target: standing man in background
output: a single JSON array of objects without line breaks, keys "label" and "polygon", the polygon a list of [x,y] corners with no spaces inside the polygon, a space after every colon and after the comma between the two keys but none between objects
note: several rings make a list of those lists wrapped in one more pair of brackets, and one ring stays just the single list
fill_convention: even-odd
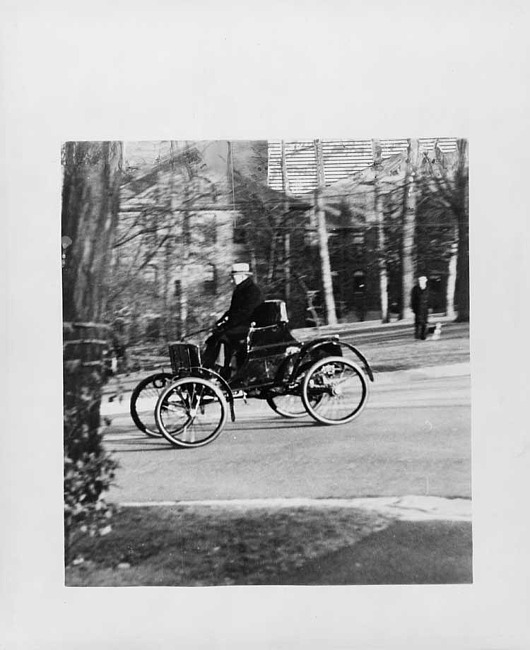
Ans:
[{"label": "standing man in background", "polygon": [[423,275],[418,277],[417,283],[413,288],[411,294],[411,308],[415,315],[415,338],[417,339],[426,340],[429,306],[429,291],[427,287],[427,277]]}]

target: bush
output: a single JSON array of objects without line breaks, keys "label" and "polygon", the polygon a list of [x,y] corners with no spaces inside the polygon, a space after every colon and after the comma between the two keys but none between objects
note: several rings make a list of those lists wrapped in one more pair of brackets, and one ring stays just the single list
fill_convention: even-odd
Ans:
[{"label": "bush", "polygon": [[[102,438],[99,429],[99,415],[100,389],[97,377],[93,377],[76,395],[75,389],[67,391],[65,395],[64,428],[64,516],[65,538],[65,558],[67,565],[72,559],[73,549],[79,538],[85,535],[103,535],[110,532],[110,519],[112,515],[112,508],[101,495],[111,486],[118,463],[103,449]],[[65,376],[65,386],[73,386],[68,383]]]}]

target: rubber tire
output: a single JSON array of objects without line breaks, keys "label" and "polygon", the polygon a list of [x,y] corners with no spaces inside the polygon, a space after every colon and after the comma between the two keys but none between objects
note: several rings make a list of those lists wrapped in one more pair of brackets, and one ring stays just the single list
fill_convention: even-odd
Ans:
[{"label": "rubber tire", "polygon": [[[301,395],[299,397],[301,405],[301,411],[296,413],[287,411],[283,409],[276,404],[274,400],[276,396],[271,396],[266,398],[267,403],[271,409],[279,415],[285,418],[292,419],[298,419],[303,417],[307,417],[308,413],[303,403]],[[308,371],[312,366],[312,364],[305,362],[298,370],[297,377]],[[285,361],[291,361],[292,363],[291,357]]]},{"label": "rubber tire", "polygon": [[[292,419],[307,417],[308,413],[300,396],[300,404],[303,409],[300,413],[289,412],[284,410],[275,403],[275,396],[270,396],[265,399],[270,408],[279,415],[285,418]],[[277,396],[281,398],[281,395]]]},{"label": "rubber tire", "polygon": [[[195,448],[202,447],[214,441],[219,436],[223,429],[227,419],[228,409],[226,398],[220,388],[212,382],[204,378],[190,376],[179,379],[167,386],[161,394],[157,402],[155,409],[155,421],[160,432],[174,447],[181,448]],[[213,432],[209,437],[197,443],[193,443],[180,440],[173,438],[171,434],[178,434],[184,427],[178,429],[171,432],[166,429],[161,418],[162,414],[162,409],[164,401],[175,388],[186,384],[189,383],[203,385],[213,392],[221,406],[221,418]]]},{"label": "rubber tire", "polygon": [[[307,411],[313,419],[322,424],[331,425],[345,424],[352,421],[360,415],[367,402],[369,391],[369,386],[365,375],[363,371],[357,364],[350,360],[343,357],[336,356],[324,358],[316,362],[311,368],[304,378],[302,386],[302,400]],[[339,420],[333,420],[326,417],[313,408],[310,402],[308,394],[308,386],[312,376],[320,370],[320,368],[331,363],[340,363],[354,370],[358,376],[363,390],[361,400],[356,410],[351,414],[346,417]]]},{"label": "rubber tire", "polygon": [[[173,375],[166,372],[157,372],[141,380],[132,392],[130,400],[130,414],[137,428],[148,436],[156,438],[162,437],[162,434],[156,429],[150,428],[150,426],[143,422],[138,413],[136,408],[136,404],[141,393],[145,389],[157,379],[166,383],[173,381]],[[165,386],[160,389],[165,390]],[[153,417],[154,415],[154,408],[153,410]]]}]

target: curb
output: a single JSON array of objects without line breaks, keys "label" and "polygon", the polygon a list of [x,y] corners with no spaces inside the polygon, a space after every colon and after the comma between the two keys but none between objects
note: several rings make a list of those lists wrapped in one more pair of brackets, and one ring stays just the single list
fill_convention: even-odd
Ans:
[{"label": "curb", "polygon": [[374,371],[374,385],[385,384],[400,383],[404,381],[420,381],[428,379],[432,379],[467,376],[471,376],[471,367],[470,362],[459,363],[447,365],[429,366],[415,369],[390,371],[378,373]]},{"label": "curb", "polygon": [[127,502],[120,502],[118,506],[132,508],[168,507],[201,508],[245,510],[264,509],[274,510],[300,508],[311,508],[322,509],[341,508],[362,509],[402,521],[430,521],[434,520],[457,521],[471,521],[472,510],[471,499],[435,497],[408,495],[400,497],[365,497],[346,499],[273,498],[269,499],[200,500],[194,501]]}]

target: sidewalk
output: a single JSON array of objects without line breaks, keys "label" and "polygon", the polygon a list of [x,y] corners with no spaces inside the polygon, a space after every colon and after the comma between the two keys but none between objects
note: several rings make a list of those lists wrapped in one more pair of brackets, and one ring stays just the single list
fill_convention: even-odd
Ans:
[{"label": "sidewalk", "polygon": [[472,511],[471,500],[466,498],[447,498],[438,496],[406,495],[407,496],[391,497],[386,496],[378,497],[329,498],[279,498],[215,500],[144,502],[121,502],[120,506],[132,508],[143,508],[181,506],[189,509],[218,508],[236,510],[242,512],[258,509],[279,510],[287,510],[295,508],[308,508],[323,511],[339,508],[350,509],[360,509],[380,514],[393,520],[418,522],[433,521],[471,521]]},{"label": "sidewalk", "polygon": [[471,366],[470,362],[465,362],[446,365],[428,366],[405,370],[400,370],[381,372],[374,372],[374,383],[380,384],[402,383],[406,381],[420,381],[428,379],[434,379],[446,377],[458,377],[471,375]]},{"label": "sidewalk", "polygon": [[[346,335],[354,333],[362,333],[377,330],[384,330],[407,329],[414,328],[414,318],[405,318],[407,319],[395,320],[388,323],[382,323],[380,319],[360,322],[342,323],[332,326],[326,325],[319,327],[299,328],[291,330],[294,336],[303,340],[308,338],[332,335]],[[431,314],[428,321],[432,324],[439,322],[443,324],[454,322],[454,317],[449,317],[442,314]]]}]

